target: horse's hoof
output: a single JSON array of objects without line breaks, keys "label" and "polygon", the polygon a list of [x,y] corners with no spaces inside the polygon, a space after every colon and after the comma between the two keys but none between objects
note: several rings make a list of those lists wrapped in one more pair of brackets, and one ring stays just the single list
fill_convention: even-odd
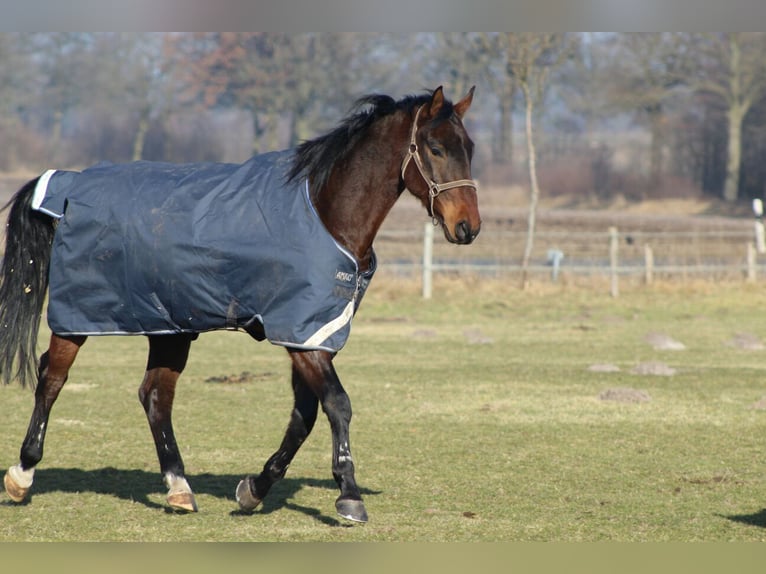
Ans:
[{"label": "horse's hoof", "polygon": [[164,477],[165,484],[168,488],[168,493],[166,499],[167,503],[174,509],[186,512],[197,512],[198,508],[192,491],[185,477],[181,476],[177,476],[170,472],[167,472]]},{"label": "horse's hoof", "polygon": [[261,499],[252,494],[249,484],[249,479],[245,478],[239,482],[236,491],[236,499],[242,511],[251,512],[261,503]]},{"label": "horse's hoof", "polygon": [[10,467],[4,476],[4,485],[6,492],[13,502],[19,503],[23,502],[27,496],[29,492],[31,484],[27,486],[20,485],[18,479],[23,479],[23,476],[18,477],[14,477],[15,471],[18,467]]},{"label": "horse's hoof", "polygon": [[186,512],[197,512],[198,508],[194,496],[191,492],[177,492],[169,494],[166,499],[168,504],[174,509]]},{"label": "horse's hoof", "polygon": [[368,522],[368,516],[362,500],[344,499],[338,499],[336,502],[336,510],[339,515],[344,518],[355,522],[364,523]]},{"label": "horse's hoof", "polygon": [[12,501],[19,503],[23,502],[30,489],[19,486],[10,475],[7,471],[4,477],[4,484],[6,492]]}]

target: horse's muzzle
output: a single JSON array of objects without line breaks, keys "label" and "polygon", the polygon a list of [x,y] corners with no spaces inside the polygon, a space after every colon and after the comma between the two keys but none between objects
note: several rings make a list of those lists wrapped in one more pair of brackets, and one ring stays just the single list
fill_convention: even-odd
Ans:
[{"label": "horse's muzzle", "polygon": [[466,245],[472,243],[478,235],[480,231],[481,226],[480,222],[475,228],[466,220],[461,220],[455,225],[454,234],[450,233],[447,233],[447,239],[453,243]]}]

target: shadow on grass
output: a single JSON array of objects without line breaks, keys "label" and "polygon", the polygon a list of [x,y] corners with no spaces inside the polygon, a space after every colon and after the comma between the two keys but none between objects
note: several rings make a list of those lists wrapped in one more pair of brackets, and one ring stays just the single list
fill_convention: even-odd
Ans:
[{"label": "shadow on grass", "polygon": [[[174,511],[165,505],[151,501],[149,495],[156,494],[164,497],[165,491],[160,473],[108,467],[100,469],[88,470],[68,468],[43,468],[36,471],[31,494],[32,500],[36,494],[59,492],[84,492],[111,495],[170,513]],[[274,485],[255,513],[266,514],[284,508],[304,513],[327,525],[340,526],[341,522],[322,514],[320,510],[298,505],[290,501],[303,487],[328,489],[328,496],[338,492],[338,486],[333,479],[316,479],[296,477],[286,477]],[[205,494],[228,500],[237,505],[234,492],[243,475],[205,473],[186,476],[195,494]],[[359,488],[364,496],[376,495],[382,492],[364,488]],[[234,510],[231,515],[246,515],[251,514]]]},{"label": "shadow on grass", "polygon": [[766,509],[763,509],[758,512],[750,514],[738,515],[721,515],[726,519],[748,525],[766,528]]}]

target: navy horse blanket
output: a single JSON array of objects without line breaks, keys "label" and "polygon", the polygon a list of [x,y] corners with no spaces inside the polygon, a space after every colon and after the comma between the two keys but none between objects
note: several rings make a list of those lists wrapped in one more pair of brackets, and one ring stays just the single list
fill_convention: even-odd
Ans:
[{"label": "navy horse blanket", "polygon": [[51,170],[41,176],[33,197],[33,208],[58,219],[53,243],[49,277],[48,324],[59,335],[198,333],[218,329],[244,329],[263,334],[271,343],[294,348],[337,351],[346,343],[352,319],[375,270],[374,260],[368,271],[360,272],[356,259],[330,235],[313,208],[306,179],[287,181],[294,153],[289,150],[256,156],[242,164],[175,164],[143,161],[126,164],[100,164],[80,172]]}]

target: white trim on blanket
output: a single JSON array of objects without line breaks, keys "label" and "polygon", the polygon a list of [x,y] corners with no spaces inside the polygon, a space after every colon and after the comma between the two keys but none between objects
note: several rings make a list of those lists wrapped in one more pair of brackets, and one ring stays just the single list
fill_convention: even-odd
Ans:
[{"label": "white trim on blanket", "polygon": [[39,211],[57,219],[60,219],[63,215],[46,209],[41,207],[46,195],[49,182],[51,178],[57,170],[53,169],[49,169],[41,175],[35,187],[31,205],[32,209]]},{"label": "white trim on blanket", "polygon": [[355,256],[336,240],[332,234],[325,227],[311,199],[308,178],[305,179],[304,193],[304,197],[310,210],[314,216],[322,225],[328,236],[332,239],[338,250],[346,256],[354,265],[357,273],[359,273],[359,265]]}]

